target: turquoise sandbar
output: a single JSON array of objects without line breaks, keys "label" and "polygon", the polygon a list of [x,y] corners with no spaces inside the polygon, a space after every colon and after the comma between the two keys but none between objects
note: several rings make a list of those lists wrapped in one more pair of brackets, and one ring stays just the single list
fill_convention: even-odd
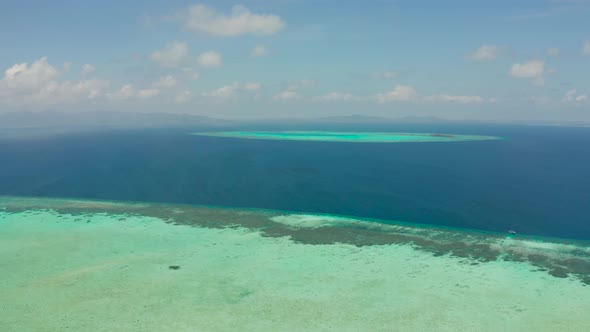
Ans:
[{"label": "turquoise sandbar", "polygon": [[195,133],[192,135],[248,139],[279,140],[314,141],[343,142],[378,143],[396,143],[419,142],[445,142],[468,141],[493,140],[500,138],[492,136],[443,134],[437,133],[397,133],[375,132],[340,132],[318,131],[227,131],[223,132],[209,132]]}]

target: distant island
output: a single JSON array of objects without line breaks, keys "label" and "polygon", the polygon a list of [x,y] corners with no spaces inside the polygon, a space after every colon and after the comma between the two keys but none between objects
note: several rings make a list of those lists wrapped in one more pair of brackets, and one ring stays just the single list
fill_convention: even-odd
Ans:
[{"label": "distant island", "polygon": [[192,133],[194,135],[246,139],[277,140],[316,141],[339,142],[378,143],[397,143],[420,142],[442,142],[465,141],[493,140],[500,138],[492,136],[468,135],[459,135],[435,133],[388,133],[366,132],[340,132],[318,131],[228,131],[226,132],[202,132]]}]

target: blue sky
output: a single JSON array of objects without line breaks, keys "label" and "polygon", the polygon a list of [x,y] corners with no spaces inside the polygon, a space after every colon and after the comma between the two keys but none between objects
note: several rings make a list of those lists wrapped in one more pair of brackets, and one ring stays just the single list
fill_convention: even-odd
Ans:
[{"label": "blue sky", "polygon": [[0,64],[4,73],[0,83],[0,111],[45,111],[60,110],[76,112],[104,110],[189,113],[224,118],[290,118],[357,114],[392,117],[407,116],[435,116],[452,119],[567,121],[590,122],[590,1],[577,0],[497,1],[364,1],[301,0],[203,1],[22,1],[4,1],[0,13]]}]

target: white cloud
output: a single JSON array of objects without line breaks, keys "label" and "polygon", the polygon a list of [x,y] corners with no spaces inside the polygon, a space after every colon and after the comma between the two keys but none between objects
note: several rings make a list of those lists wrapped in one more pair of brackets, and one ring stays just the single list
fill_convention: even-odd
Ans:
[{"label": "white cloud", "polygon": [[487,99],[477,95],[455,95],[441,94],[426,96],[420,96],[414,88],[410,86],[397,85],[392,91],[376,95],[373,99],[379,103],[384,103],[402,101],[414,101],[419,102],[423,101],[428,102],[438,102],[464,104],[492,103],[497,101],[496,99],[492,98]]},{"label": "white cloud", "polygon": [[583,55],[590,55],[590,40],[586,40],[584,43],[582,51]]},{"label": "white cloud", "polygon": [[315,85],[316,81],[312,79],[303,79],[290,84],[282,91],[273,96],[273,99],[279,101],[294,100],[301,99],[303,96],[297,90]]},{"label": "white cloud", "polygon": [[6,90],[37,90],[58,77],[59,71],[48,63],[46,57],[42,57],[31,64],[30,66],[26,63],[15,64],[6,70],[4,77],[0,82],[0,87],[6,94]]},{"label": "white cloud", "polygon": [[246,34],[268,35],[277,33],[284,28],[285,23],[279,16],[270,14],[255,14],[250,12],[246,7],[239,5],[233,6],[230,14],[228,15],[218,12],[213,8],[203,5],[196,5],[188,8],[187,14],[181,14],[180,18],[183,22],[186,28],[193,31],[222,36],[236,36]]},{"label": "white cloud", "polygon": [[264,46],[260,45],[254,47],[250,54],[253,57],[259,57],[267,55],[268,51],[267,50]]},{"label": "white cloud", "polygon": [[85,80],[77,82],[72,82],[68,81],[59,83],[54,81],[51,82],[41,89],[38,94],[31,96],[38,102],[45,104],[56,104],[71,103],[83,100],[94,99],[100,97],[109,83],[106,81],[93,79],[91,80]]},{"label": "white cloud", "polygon": [[184,73],[188,75],[191,79],[195,80],[200,78],[200,73],[193,70],[193,68],[189,67],[183,67],[182,70]]},{"label": "white cloud", "polygon": [[359,101],[361,98],[355,96],[349,93],[333,92],[320,96],[315,97],[314,96],[313,101],[322,102],[342,102]]},{"label": "white cloud", "polygon": [[70,62],[64,62],[63,65],[64,70],[68,71],[69,70],[71,69],[72,63]]},{"label": "white cloud", "polygon": [[567,91],[563,99],[564,102],[571,102],[575,100],[575,96],[577,92],[576,88],[571,90]]},{"label": "white cloud", "polygon": [[544,86],[544,79],[543,75],[545,71],[545,66],[543,61],[534,60],[521,64],[515,64],[510,68],[509,74],[514,77],[524,79],[531,79],[533,84],[539,86]]},{"label": "white cloud", "polygon": [[137,93],[137,97],[140,98],[144,99],[151,98],[158,95],[160,93],[160,89],[150,88],[148,89],[143,89],[138,91]]},{"label": "white cloud", "polygon": [[234,92],[239,88],[239,84],[238,83],[234,83],[231,85],[229,85],[221,87],[210,92],[204,93],[204,95],[209,97],[224,98],[228,98],[232,96],[233,96]]},{"label": "white cloud", "polygon": [[578,105],[583,103],[587,101],[588,99],[587,95],[578,94],[576,89],[572,89],[572,90],[567,91],[563,99],[562,100],[563,102],[576,104]]},{"label": "white cloud", "polygon": [[182,104],[188,102],[192,97],[192,92],[188,90],[185,90],[178,93],[175,98],[175,103],[180,104]]},{"label": "white cloud", "polygon": [[252,83],[248,83],[243,86],[243,89],[247,91],[257,91],[261,89],[261,84],[257,82],[250,82]]},{"label": "white cloud", "polygon": [[218,67],[222,65],[222,59],[220,54],[214,51],[210,51],[200,54],[197,60],[200,66],[205,67]]},{"label": "white cloud", "polygon": [[474,96],[452,95],[432,95],[434,96],[429,96],[425,98],[427,101],[444,102],[458,103],[462,104],[483,103],[487,101],[481,96]]},{"label": "white cloud", "polygon": [[417,93],[415,89],[411,86],[397,85],[393,90],[388,92],[376,95],[376,100],[380,103],[384,103],[396,101],[408,101],[413,99],[417,97]]},{"label": "white cloud", "polygon": [[58,69],[48,63],[47,58],[43,57],[30,64],[30,66],[26,63],[15,64],[6,70],[4,76],[0,81],[0,101],[19,104],[29,104],[33,103],[45,105],[76,102],[85,99],[93,99],[99,97],[104,89],[109,85],[109,82],[102,80],[84,80],[76,82],[68,81],[58,82],[59,73]]},{"label": "white cloud", "polygon": [[234,84],[224,86],[219,88],[203,94],[204,96],[225,99],[232,97],[238,92],[242,91],[249,92],[255,92],[261,90],[261,84],[256,82],[249,83],[243,84],[243,85],[237,82],[232,83]]},{"label": "white cloud", "polygon": [[564,95],[563,100],[565,102],[571,102],[576,100],[576,89],[572,89],[565,93],[565,97]]},{"label": "white cloud", "polygon": [[84,64],[82,68],[82,74],[86,75],[92,73],[96,71],[96,68],[92,65],[88,64]]},{"label": "white cloud", "polygon": [[544,72],[544,61],[531,61],[523,64],[514,64],[510,71],[510,75],[519,78],[534,78],[542,76]]},{"label": "white cloud", "polygon": [[467,58],[472,60],[479,61],[484,61],[496,59],[499,56],[501,52],[501,48],[497,46],[491,45],[483,45],[471,53],[467,55]]},{"label": "white cloud", "polygon": [[553,56],[559,56],[561,54],[561,50],[558,48],[550,48],[547,52],[548,55]]},{"label": "white cloud", "polygon": [[155,88],[170,88],[176,86],[177,82],[177,81],[172,75],[168,75],[162,77],[151,85]]},{"label": "white cloud", "polygon": [[125,84],[118,90],[112,93],[108,94],[108,97],[114,100],[125,100],[138,98],[139,99],[146,99],[154,97],[160,94],[160,90],[155,88],[140,89],[138,90],[131,84]]},{"label": "white cloud", "polygon": [[136,91],[135,87],[131,84],[125,84],[127,85],[123,85],[120,89],[115,92],[109,94],[108,96],[113,99],[120,100],[130,99],[136,95]]},{"label": "white cloud", "polygon": [[302,97],[301,96],[298,92],[288,89],[277,94],[272,98],[275,100],[294,100],[299,99]]},{"label": "white cloud", "polygon": [[166,46],[163,50],[159,50],[154,52],[150,55],[150,59],[158,63],[163,66],[168,67],[175,67],[180,65],[186,58],[188,54],[188,46],[186,42],[180,41],[174,41]]}]

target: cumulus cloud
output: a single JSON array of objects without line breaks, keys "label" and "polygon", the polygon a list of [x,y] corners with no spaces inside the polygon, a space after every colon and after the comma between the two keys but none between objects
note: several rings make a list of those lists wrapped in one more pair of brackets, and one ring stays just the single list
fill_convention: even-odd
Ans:
[{"label": "cumulus cloud", "polygon": [[5,75],[1,82],[2,83],[1,87],[6,90],[33,90],[38,89],[59,76],[59,71],[48,63],[46,57],[42,57],[31,64],[30,66],[26,63],[15,64],[12,66],[5,70]]},{"label": "cumulus cloud", "polygon": [[92,65],[88,64],[84,64],[82,68],[82,74],[86,75],[89,74],[90,74],[96,71],[96,68]]},{"label": "cumulus cloud", "polygon": [[491,45],[483,45],[477,49],[467,55],[467,58],[471,60],[478,61],[486,61],[495,59],[499,56],[501,52],[501,48],[497,46]]},{"label": "cumulus cloud", "polygon": [[[341,92],[333,92],[322,95],[316,96],[310,99],[311,101],[324,103],[337,102],[343,103],[348,102],[376,102],[382,104],[394,102],[414,102],[418,103],[425,102],[444,103],[467,104],[473,104],[494,103],[498,100],[494,98],[487,98],[477,95],[461,95],[439,94],[425,96],[421,95],[411,86],[397,85],[393,90],[371,96],[360,96],[349,93]],[[298,100],[304,98],[297,90],[297,85],[290,85],[289,87],[273,97],[276,100]]]},{"label": "cumulus cloud", "polygon": [[15,64],[4,71],[4,76],[0,81],[0,101],[4,102],[26,104],[35,103],[45,105],[76,102],[85,99],[94,99],[101,95],[104,90],[109,84],[109,82],[102,80],[65,81],[59,82],[58,78],[60,74],[57,68],[49,64],[46,57],[42,57],[31,64],[25,63]]},{"label": "cumulus cloud", "polygon": [[189,101],[192,97],[192,92],[188,90],[186,90],[179,92],[175,97],[175,103],[179,104],[183,104]]},{"label": "cumulus cloud", "polygon": [[209,97],[224,98],[232,97],[235,91],[238,87],[237,83],[234,83],[234,84],[221,87],[212,91],[205,93],[204,95]]},{"label": "cumulus cloud", "polygon": [[588,100],[588,96],[584,94],[578,94],[576,89],[572,89],[572,90],[567,91],[563,99],[562,100],[563,102],[570,103],[578,105],[584,103]]},{"label": "cumulus cloud", "polygon": [[296,91],[287,89],[273,96],[273,99],[278,101],[293,100],[300,99],[301,95],[297,92]]},{"label": "cumulus cloud", "polygon": [[188,46],[186,42],[180,41],[175,41],[167,45],[166,45],[164,49],[153,52],[150,56],[151,60],[165,67],[175,67],[180,65],[186,58],[188,54]]},{"label": "cumulus cloud", "polygon": [[247,91],[257,91],[261,89],[261,84],[257,82],[251,82],[253,83],[248,83],[243,86],[243,89]]},{"label": "cumulus cloud", "polygon": [[258,45],[254,47],[250,54],[253,57],[259,57],[267,55],[268,51],[267,50],[264,46],[260,45]]},{"label": "cumulus cloud", "polygon": [[327,94],[319,96],[313,98],[313,101],[320,102],[345,102],[358,101],[362,98],[356,97],[352,94],[348,93],[336,92],[332,92]]},{"label": "cumulus cloud", "polygon": [[561,54],[561,50],[558,48],[550,48],[547,52],[548,55],[553,56],[559,56]]},{"label": "cumulus cloud", "polygon": [[222,59],[220,54],[214,51],[210,51],[200,54],[197,60],[200,66],[205,67],[218,67],[222,65]]},{"label": "cumulus cloud", "polygon": [[[401,102],[406,102],[410,101],[419,102],[454,103],[461,104],[475,104],[496,102],[496,99],[490,98],[486,98],[476,95],[458,95],[440,94],[424,96],[420,96],[414,88],[410,86],[397,85],[393,90],[385,93],[378,94],[372,99],[378,103]],[[350,100],[363,100],[362,98],[347,96],[339,96],[335,95],[330,97],[337,98],[347,98]]]},{"label": "cumulus cloud", "polygon": [[385,103],[397,101],[409,101],[417,97],[418,95],[415,89],[411,86],[397,85],[394,89],[388,92],[376,95],[377,102],[381,103]]},{"label": "cumulus cloud", "polygon": [[315,85],[316,81],[311,79],[304,79],[295,82],[288,85],[287,88],[273,96],[273,100],[280,101],[295,100],[302,99],[303,96],[298,92],[301,88],[306,88]]},{"label": "cumulus cloud", "polygon": [[183,67],[182,69],[182,73],[183,72],[187,75],[192,79],[195,80],[200,78],[200,73],[193,70],[193,68],[189,67]]},{"label": "cumulus cloud", "polygon": [[138,91],[137,96],[138,98],[147,99],[147,98],[151,98],[158,95],[160,93],[160,89],[150,88],[148,89],[143,89]]},{"label": "cumulus cloud", "polygon": [[510,71],[510,75],[519,78],[533,78],[538,77],[543,75],[544,71],[544,61],[532,61],[522,64],[514,64]]},{"label": "cumulus cloud", "polygon": [[261,84],[256,82],[247,83],[245,84],[241,84],[235,81],[233,84],[220,87],[209,92],[204,93],[203,96],[218,98],[223,99],[227,99],[234,96],[237,93],[242,91],[249,92],[255,92],[261,90]]},{"label": "cumulus cloud", "polygon": [[114,100],[120,100],[137,99],[135,98],[142,99],[146,99],[151,98],[156,96],[160,93],[159,89],[152,88],[144,89],[137,89],[131,84],[125,84],[118,90],[112,93],[108,94],[108,97]]},{"label": "cumulus cloud", "polygon": [[221,36],[237,36],[246,34],[265,35],[269,35],[277,33],[285,27],[285,23],[279,16],[271,14],[255,14],[251,12],[245,7],[241,5],[237,5],[232,7],[231,13],[225,14],[219,12],[213,8],[200,4],[189,7],[186,13],[179,14],[179,17],[187,29],[198,32]]},{"label": "cumulus cloud", "polygon": [[425,98],[427,101],[442,102],[447,102],[464,104],[483,103],[487,100],[480,96],[475,96],[453,95],[432,95],[434,96],[429,96]]},{"label": "cumulus cloud", "polygon": [[151,85],[155,88],[170,88],[176,86],[177,82],[176,78],[171,75],[167,75],[162,77]]},{"label": "cumulus cloud", "polygon": [[71,103],[83,100],[94,99],[102,95],[105,88],[108,87],[108,81],[93,79],[91,80],[86,80],[75,82],[68,81],[59,83],[54,81],[44,86],[34,98],[38,99],[38,101],[47,104]]},{"label": "cumulus cloud", "polygon": [[118,90],[108,95],[110,98],[118,100],[123,100],[131,98],[135,96],[136,95],[136,91],[133,85],[129,84],[125,84],[127,85],[124,85]]},{"label": "cumulus cloud", "polygon": [[583,55],[590,55],[590,40],[586,40],[584,43],[582,51]]},{"label": "cumulus cloud", "polygon": [[515,64],[510,68],[509,74],[514,77],[522,79],[531,79],[533,84],[540,86],[544,86],[544,78],[545,66],[543,61],[534,60],[521,64]]}]

